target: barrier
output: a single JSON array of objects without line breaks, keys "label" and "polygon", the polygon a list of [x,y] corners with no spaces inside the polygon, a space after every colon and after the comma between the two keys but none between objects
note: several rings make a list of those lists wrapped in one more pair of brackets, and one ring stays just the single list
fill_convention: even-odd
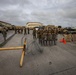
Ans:
[{"label": "barrier", "polygon": [[26,39],[25,37],[24,44],[23,46],[15,47],[10,47],[4,48],[0,48],[0,51],[9,50],[21,50],[22,48],[22,53],[20,61],[20,67],[22,67],[23,63],[24,55],[25,57],[26,47]]}]

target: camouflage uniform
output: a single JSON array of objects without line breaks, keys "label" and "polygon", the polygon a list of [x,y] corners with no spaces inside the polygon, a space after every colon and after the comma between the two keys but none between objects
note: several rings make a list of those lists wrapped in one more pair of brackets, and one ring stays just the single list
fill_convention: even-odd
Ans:
[{"label": "camouflage uniform", "polygon": [[39,38],[40,30],[38,28],[37,34],[37,38]]},{"label": "camouflage uniform", "polygon": [[48,34],[48,41],[50,46],[52,44],[49,42],[52,42],[52,35],[50,31]]},{"label": "camouflage uniform", "polygon": [[17,34],[17,30],[15,26],[15,34]]},{"label": "camouflage uniform", "polygon": [[43,44],[46,45],[47,45],[47,41],[48,37],[47,31],[43,33]]},{"label": "camouflage uniform", "polygon": [[52,31],[52,44],[56,45],[57,37],[57,30],[54,28]]},{"label": "camouflage uniform", "polygon": [[20,28],[18,28],[18,33],[20,33]]},{"label": "camouflage uniform", "polygon": [[36,39],[36,29],[33,29],[33,38]]},{"label": "camouflage uniform", "polygon": [[42,42],[42,33],[40,33],[39,36],[39,42],[42,46],[43,43]]},{"label": "camouflage uniform", "polygon": [[26,28],[24,28],[24,36],[26,33]]},{"label": "camouflage uniform", "polygon": [[52,46],[53,44],[56,45],[56,34],[54,32],[52,35]]},{"label": "camouflage uniform", "polygon": [[38,39],[40,44],[42,45],[42,30],[40,30],[42,29],[38,30],[37,35]]},{"label": "camouflage uniform", "polygon": [[6,41],[7,33],[5,27],[2,32],[4,39],[4,41]]},{"label": "camouflage uniform", "polygon": [[21,35],[23,32],[23,28],[21,28]]},{"label": "camouflage uniform", "polygon": [[27,29],[28,31],[28,35],[29,33],[29,28]]}]

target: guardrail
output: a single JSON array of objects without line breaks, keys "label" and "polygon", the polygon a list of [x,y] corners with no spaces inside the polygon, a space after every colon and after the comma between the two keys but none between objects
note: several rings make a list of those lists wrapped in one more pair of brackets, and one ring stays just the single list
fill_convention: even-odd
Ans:
[{"label": "guardrail", "polygon": [[20,61],[20,67],[22,67],[23,63],[24,55],[25,57],[26,47],[26,39],[25,37],[24,44],[23,46],[16,47],[12,47],[0,48],[0,51],[9,50],[22,50],[22,53]]}]

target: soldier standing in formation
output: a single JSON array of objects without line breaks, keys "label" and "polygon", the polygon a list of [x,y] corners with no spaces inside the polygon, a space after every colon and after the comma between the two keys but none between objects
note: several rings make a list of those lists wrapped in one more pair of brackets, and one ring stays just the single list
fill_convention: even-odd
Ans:
[{"label": "soldier standing in formation", "polygon": [[52,30],[52,45],[56,45],[57,37],[57,29],[55,28],[53,29]]},{"label": "soldier standing in formation", "polygon": [[54,33],[52,33],[52,45],[56,45],[56,34]]},{"label": "soldier standing in formation", "polygon": [[29,28],[27,28],[28,32],[29,35]]},{"label": "soldier standing in formation", "polygon": [[5,28],[3,28],[2,35],[3,33],[4,41],[6,41],[7,33]]},{"label": "soldier standing in formation", "polygon": [[24,36],[26,33],[26,26],[24,29]]},{"label": "soldier standing in formation", "polygon": [[45,33],[43,33],[43,38],[42,41],[43,39],[43,44],[46,45],[47,45],[47,37],[48,39],[47,29]]},{"label": "soldier standing in formation", "polygon": [[21,31],[21,35],[23,32],[23,27],[21,27],[20,29]]},{"label": "soldier standing in formation", "polygon": [[17,34],[17,30],[15,26],[15,34]]},{"label": "soldier standing in formation", "polygon": [[34,27],[33,32],[33,38],[36,39],[36,29]]},{"label": "soldier standing in formation", "polygon": [[20,28],[18,28],[18,32],[20,35]]},{"label": "soldier standing in formation", "polygon": [[52,45],[56,45],[57,38],[57,34],[58,32],[56,28],[44,29],[46,28],[38,30],[37,36],[38,34],[39,43],[41,43],[43,45],[49,45],[47,44]]},{"label": "soldier standing in formation", "polygon": [[48,35],[48,40],[50,46],[52,43],[52,35],[51,30],[49,30]]}]

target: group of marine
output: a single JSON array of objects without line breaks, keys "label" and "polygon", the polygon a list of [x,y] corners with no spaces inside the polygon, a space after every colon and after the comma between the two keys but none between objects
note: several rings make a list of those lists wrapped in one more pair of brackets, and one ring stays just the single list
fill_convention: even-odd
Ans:
[{"label": "group of marine", "polygon": [[24,33],[25,36],[26,33],[29,34],[30,29],[25,27],[20,27],[22,28],[15,28],[15,34],[19,33],[20,34]]},{"label": "group of marine", "polygon": [[48,27],[50,28],[43,27],[45,28],[39,28],[37,31],[35,27],[33,30],[33,36],[34,40],[36,38],[38,38],[39,43],[42,45],[56,45],[58,32],[58,29],[54,27],[55,28]]},{"label": "group of marine", "polygon": [[[15,34],[23,34],[24,33],[24,35],[27,33],[27,34],[29,34],[29,28],[26,29],[25,27],[24,28],[23,27],[16,27],[13,29],[15,31]],[[4,27],[2,28],[1,33],[2,33],[5,42],[7,37],[7,32],[9,31],[6,29],[6,27]],[[27,31],[27,32],[26,32]]]},{"label": "group of marine", "polygon": [[[46,27],[35,29],[37,28],[33,28],[33,39],[38,39],[39,44],[44,45],[56,45],[58,32],[58,28],[54,27],[48,27],[44,26]],[[14,31],[15,29],[15,34],[18,34],[16,33],[20,34],[24,33],[25,34],[23,35],[28,34],[30,33],[30,29],[25,27],[20,27],[22,28],[15,28]],[[4,38],[4,40],[6,40],[7,34],[5,27],[2,33]]]}]

